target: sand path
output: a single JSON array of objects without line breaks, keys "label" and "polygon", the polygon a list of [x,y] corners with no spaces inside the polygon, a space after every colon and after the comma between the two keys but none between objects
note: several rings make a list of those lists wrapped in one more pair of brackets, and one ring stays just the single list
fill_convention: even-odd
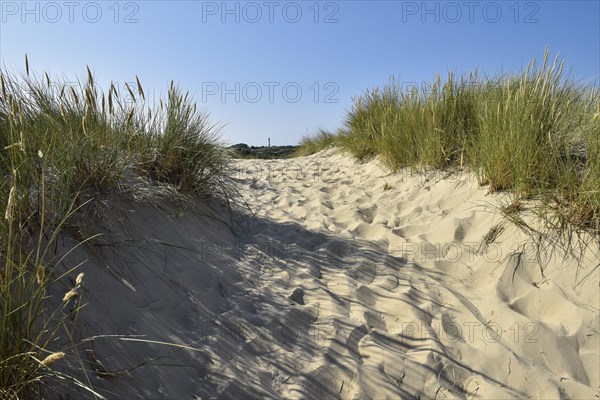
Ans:
[{"label": "sand path", "polygon": [[[502,220],[492,209],[503,197],[488,194],[470,174],[390,174],[375,161],[363,165],[331,149],[312,156],[289,160],[235,162],[235,183],[255,215],[251,218],[236,217],[240,225],[232,231],[206,210],[190,210],[181,218],[176,210],[114,200],[111,221],[104,223],[106,245],[96,255],[87,251],[77,257],[87,259],[88,305],[80,319],[99,330],[112,320],[123,335],[143,334],[145,339],[192,345],[194,348],[165,355],[164,346],[111,340],[94,340],[93,357],[109,370],[124,369],[155,354],[160,359],[107,380],[92,363],[82,363],[94,387],[125,397],[168,398],[260,398],[428,399],[599,398],[599,299],[597,258],[588,255],[581,273],[575,274],[572,260],[548,256],[543,277],[526,245],[527,238],[514,227],[495,228]],[[106,268],[106,259],[113,260],[113,272]]]},{"label": "sand path", "polygon": [[[274,250],[291,250],[271,266],[274,275],[261,280],[266,290],[282,298],[298,287],[304,292],[304,305],[295,305],[288,312],[288,323],[298,326],[297,350],[293,354],[297,361],[284,385],[277,387],[277,392],[285,397],[395,398],[547,398],[596,396],[598,387],[597,335],[598,309],[594,305],[574,304],[562,294],[561,283],[546,283],[528,254],[530,264],[521,270],[517,267],[522,240],[514,229],[501,235],[487,250],[485,237],[501,220],[490,208],[487,190],[479,187],[471,174],[391,175],[374,161],[360,166],[348,157],[332,151],[298,160],[241,161],[239,170],[242,193],[260,220],[252,225],[252,238],[270,240]],[[320,338],[310,334],[312,329],[323,333]]]}]

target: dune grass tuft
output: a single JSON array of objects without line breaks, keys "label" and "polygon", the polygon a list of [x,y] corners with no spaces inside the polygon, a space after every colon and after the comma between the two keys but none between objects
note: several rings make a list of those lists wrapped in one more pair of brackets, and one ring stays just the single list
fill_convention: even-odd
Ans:
[{"label": "dune grass tuft", "polygon": [[[190,97],[171,84],[166,102],[156,106],[147,106],[145,93],[138,78],[136,87],[126,87],[133,102],[125,102],[112,83],[106,93],[101,91],[88,67],[86,79],[69,84],[51,80],[47,73],[38,78],[32,71],[26,58],[26,72],[18,74],[0,70],[0,190],[1,215],[0,220],[0,398],[40,398],[39,390],[51,376],[57,376],[53,369],[68,352],[57,347],[56,343],[68,343],[71,339],[57,340],[70,330],[63,328],[66,321],[77,321],[76,314],[81,305],[82,273],[77,276],[75,287],[66,291],[63,301],[48,299],[50,286],[65,278],[65,272],[55,273],[55,267],[65,261],[65,255],[57,251],[57,240],[75,215],[99,193],[120,190],[133,176],[171,185],[183,195],[195,198],[220,197],[228,203],[231,198],[226,177],[226,167],[229,160],[219,140],[218,131],[209,121],[207,114],[199,111]],[[78,238],[82,243],[90,238]]]},{"label": "dune grass tuft", "polygon": [[294,156],[307,156],[315,153],[335,144],[337,137],[336,135],[324,129],[318,129],[316,133],[311,135],[307,134],[302,137],[299,143],[299,147],[295,152]]},{"label": "dune grass tuft", "polygon": [[391,170],[409,167],[413,169],[440,168],[468,166],[474,171],[482,185],[489,185],[490,192],[512,190],[518,198],[538,200],[538,216],[559,230],[574,229],[600,234],[600,92],[598,87],[574,81],[564,73],[564,63],[558,56],[552,61],[547,50],[540,66],[533,60],[526,69],[518,74],[481,78],[476,71],[458,77],[452,72],[443,82],[439,75],[433,83],[419,88],[402,88],[393,80],[381,88],[375,88],[356,98],[345,122],[344,132],[335,141],[361,161],[378,155]]},{"label": "dune grass tuft", "polygon": [[145,165],[151,177],[160,182],[172,184],[180,190],[208,196],[221,190],[224,184],[223,176],[228,164],[229,159],[223,146],[218,140],[219,127],[209,122],[209,115],[198,110],[187,94],[183,94],[171,84],[165,109],[164,118],[159,121],[158,128],[151,131],[148,137],[152,144],[152,153],[149,158],[149,163]]}]

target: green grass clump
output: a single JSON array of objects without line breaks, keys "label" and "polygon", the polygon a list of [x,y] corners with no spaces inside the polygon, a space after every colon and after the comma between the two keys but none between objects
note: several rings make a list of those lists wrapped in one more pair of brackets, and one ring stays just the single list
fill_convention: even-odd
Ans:
[{"label": "green grass clump", "polygon": [[336,139],[336,135],[328,131],[323,129],[319,129],[314,135],[306,135],[302,137],[299,143],[299,148],[295,152],[294,156],[307,156],[315,153],[335,144]]},{"label": "green grass clump", "polygon": [[[49,287],[65,278],[65,273],[58,274],[54,268],[66,259],[57,249],[57,241],[74,215],[83,213],[83,207],[100,192],[117,191],[130,184],[132,176],[171,185],[185,196],[221,197],[229,204],[232,189],[227,182],[226,172],[229,159],[218,138],[218,129],[210,123],[207,114],[199,111],[188,95],[171,85],[166,103],[153,108],[147,106],[144,92],[139,80],[134,88],[126,86],[133,103],[125,103],[112,83],[107,93],[100,92],[91,71],[87,71],[87,79],[73,84],[52,81],[46,73],[41,79],[30,73],[27,59],[25,73],[17,74],[0,70],[0,237],[0,398],[7,399],[31,396],[37,398],[46,378],[59,375],[51,368],[54,362],[59,363],[65,349],[56,348],[58,342],[73,345],[66,322],[73,324],[80,305],[81,295],[49,302]],[[78,293],[81,282],[73,290]],[[59,303],[53,310],[49,305]],[[69,377],[59,376],[63,382]]]},{"label": "green grass clump", "polygon": [[598,151],[600,147],[600,93],[597,87],[581,84],[564,75],[564,64],[558,57],[551,63],[547,49],[542,65],[538,66],[534,59],[522,73],[481,79],[476,71],[458,78],[451,72],[444,83],[439,77],[429,86],[407,90],[397,85],[393,80],[382,88],[376,88],[355,99],[337,143],[361,160],[379,156],[391,170],[408,167],[415,169],[451,167],[469,165],[476,174],[481,184],[488,184],[491,191],[512,190],[517,197],[540,200],[539,215],[562,231],[568,226],[600,233],[600,189]]},{"label": "green grass clump", "polygon": [[172,184],[180,191],[191,192],[204,196],[209,196],[227,189],[224,177],[225,171],[229,163],[229,159],[223,146],[218,140],[219,128],[210,122],[208,114],[198,110],[195,104],[191,102],[187,94],[183,94],[172,84],[168,96],[168,101],[165,108],[164,117],[156,127],[145,136],[151,145],[150,152],[146,154],[144,167],[153,178],[160,182]]},{"label": "green grass clump", "polygon": [[442,168],[458,161],[462,163],[465,155],[465,144],[475,128],[474,109],[476,102],[476,91],[466,83],[473,80],[473,75],[456,83],[454,74],[449,74],[447,82],[442,84],[440,77],[430,86],[406,91],[392,81],[382,89],[376,88],[355,99],[353,107],[346,120],[346,133],[341,138],[342,147],[348,150],[358,158],[362,160],[379,155],[392,171],[405,167],[415,167],[422,166]]},{"label": "green grass clump", "polygon": [[568,174],[576,174],[575,161],[584,155],[582,146],[578,155],[570,145],[581,144],[582,134],[592,128],[589,110],[590,105],[585,97],[586,91],[562,76],[563,65],[557,60],[550,66],[545,58],[542,68],[538,69],[533,61],[522,75],[514,77],[507,77],[497,84],[488,88],[484,96],[480,96],[478,111],[478,133],[472,142],[471,155],[473,165],[483,180],[488,180],[492,190],[514,189],[522,193],[559,187]]}]

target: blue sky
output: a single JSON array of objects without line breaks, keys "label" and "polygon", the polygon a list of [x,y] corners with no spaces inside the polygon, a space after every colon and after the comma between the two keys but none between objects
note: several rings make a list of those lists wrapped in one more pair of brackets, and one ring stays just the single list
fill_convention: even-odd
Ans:
[{"label": "blue sky", "polygon": [[88,64],[102,86],[114,81],[121,87],[139,77],[147,93],[164,94],[171,80],[192,93],[201,106],[211,113],[213,121],[225,124],[222,135],[227,142],[265,145],[269,136],[272,144],[295,144],[302,135],[320,128],[334,129],[342,124],[353,98],[367,89],[387,82],[392,75],[405,86],[431,81],[437,72],[479,70],[490,74],[519,70],[534,57],[541,58],[547,45],[553,54],[560,52],[574,77],[600,84],[600,1],[255,1],[85,1],[27,2],[1,0],[0,5],[0,58],[3,69],[22,70],[27,52],[32,70],[70,79],[83,75]]}]

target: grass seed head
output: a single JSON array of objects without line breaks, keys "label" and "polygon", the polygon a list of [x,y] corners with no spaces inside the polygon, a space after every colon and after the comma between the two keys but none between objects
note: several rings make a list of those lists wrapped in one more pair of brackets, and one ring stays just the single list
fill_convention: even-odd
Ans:
[{"label": "grass seed head", "polygon": [[66,353],[62,352],[55,352],[46,357],[42,362],[41,360],[41,365],[47,367],[64,358]]},{"label": "grass seed head", "polygon": [[16,184],[13,184],[10,191],[7,205],[5,213],[5,219],[9,221],[9,222],[12,221],[13,211],[14,206],[16,202]]},{"label": "grass seed head", "polygon": [[78,295],[78,291],[77,293],[76,289],[72,289],[68,292],[67,292],[63,298],[63,302],[67,302]]},{"label": "grass seed head", "polygon": [[40,286],[41,285],[44,283],[45,279],[45,269],[43,265],[39,265],[36,272],[37,282]]}]

